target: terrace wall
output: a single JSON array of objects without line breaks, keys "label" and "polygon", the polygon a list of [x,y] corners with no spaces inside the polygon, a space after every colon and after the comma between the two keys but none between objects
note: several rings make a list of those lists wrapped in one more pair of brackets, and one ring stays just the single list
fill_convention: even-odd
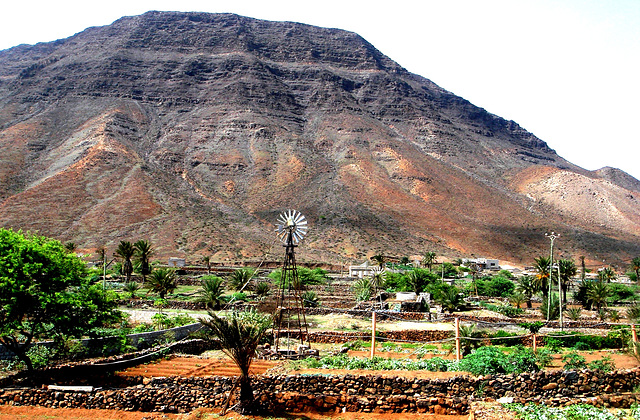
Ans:
[{"label": "terrace wall", "polygon": [[[547,405],[558,406],[576,403],[585,403],[607,407],[627,407],[640,401],[640,395],[630,393],[640,380],[640,368],[607,373],[592,371],[550,371],[517,375],[493,375],[477,377],[459,376],[446,379],[414,379],[399,377],[366,376],[354,375],[332,376],[327,375],[267,376],[253,377],[254,388],[263,406],[277,412],[288,411],[306,412],[310,411],[333,412],[349,411],[370,412],[417,412],[443,414],[467,414],[470,402],[489,398],[494,399],[511,396],[514,402],[543,402]],[[235,378],[209,377],[197,378],[165,377],[143,382],[141,377],[138,385],[117,389],[95,390],[88,392],[68,392],[37,388],[0,390],[0,404],[25,405],[38,405],[46,407],[74,407],[169,412],[189,412],[199,407],[221,407]]]}]

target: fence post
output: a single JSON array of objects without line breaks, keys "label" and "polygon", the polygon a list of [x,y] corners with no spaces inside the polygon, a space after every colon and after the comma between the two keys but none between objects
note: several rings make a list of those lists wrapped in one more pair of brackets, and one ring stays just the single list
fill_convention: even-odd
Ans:
[{"label": "fence post", "polygon": [[376,332],[376,313],[374,310],[372,313],[372,326],[371,347],[371,359],[373,359],[375,355],[375,348],[376,344],[375,340]]},{"label": "fence post", "polygon": [[460,320],[457,316],[455,319],[455,323],[456,343],[456,361],[460,361],[461,357],[460,340]]},{"label": "fence post", "polygon": [[533,352],[535,353],[537,350],[537,335],[538,334],[534,333],[532,335],[532,344]]},{"label": "fence post", "polygon": [[637,325],[633,324],[631,326],[632,335],[633,347],[634,352],[637,356],[638,353],[637,344],[637,335],[636,326]]}]

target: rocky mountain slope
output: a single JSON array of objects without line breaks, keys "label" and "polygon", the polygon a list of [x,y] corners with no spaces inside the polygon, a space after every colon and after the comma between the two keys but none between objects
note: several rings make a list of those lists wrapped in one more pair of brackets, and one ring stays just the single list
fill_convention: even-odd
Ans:
[{"label": "rocky mountain slope", "polygon": [[151,239],[161,256],[183,255],[192,260],[214,253],[214,259],[281,257],[272,229],[278,212],[291,207],[301,211],[310,221],[309,235],[298,251],[302,260],[346,261],[377,253],[402,256],[433,250],[453,257],[477,255],[525,264],[548,251],[545,230],[560,231],[559,250],[564,257],[586,256],[588,260],[623,261],[640,254],[640,182],[616,169],[588,172],[561,158],[544,142],[514,123],[488,113],[420,76],[409,73],[355,33],[285,22],[268,22],[227,14],[150,12],[140,16],[123,18],[106,27],[90,28],[68,39],[0,51],[0,223],[5,226],[38,232],[91,249],[104,244],[112,248],[121,240]]}]

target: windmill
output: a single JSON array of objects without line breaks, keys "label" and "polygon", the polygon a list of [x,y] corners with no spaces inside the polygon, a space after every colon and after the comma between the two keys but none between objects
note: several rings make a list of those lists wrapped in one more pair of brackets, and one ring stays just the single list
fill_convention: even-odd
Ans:
[{"label": "windmill", "polygon": [[[278,352],[281,338],[287,338],[287,347],[293,338],[299,339],[301,345],[306,341],[310,347],[308,331],[301,292],[301,286],[296,267],[295,254],[295,248],[307,233],[307,221],[301,213],[295,210],[287,210],[279,215],[276,232],[278,238],[282,241],[285,248],[285,256],[281,274],[280,284],[276,296],[276,309],[274,323],[274,340],[275,350]],[[287,354],[291,350],[287,348]]]}]

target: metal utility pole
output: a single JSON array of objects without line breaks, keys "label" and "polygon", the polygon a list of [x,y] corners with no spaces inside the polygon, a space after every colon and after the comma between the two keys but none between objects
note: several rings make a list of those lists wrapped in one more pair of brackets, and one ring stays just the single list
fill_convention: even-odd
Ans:
[{"label": "metal utility pole", "polygon": [[550,319],[551,305],[552,298],[551,296],[552,288],[552,282],[553,260],[553,254],[554,242],[560,235],[552,231],[551,233],[545,233],[545,237],[550,238],[550,253],[549,274],[548,295],[547,318],[547,323]]}]

